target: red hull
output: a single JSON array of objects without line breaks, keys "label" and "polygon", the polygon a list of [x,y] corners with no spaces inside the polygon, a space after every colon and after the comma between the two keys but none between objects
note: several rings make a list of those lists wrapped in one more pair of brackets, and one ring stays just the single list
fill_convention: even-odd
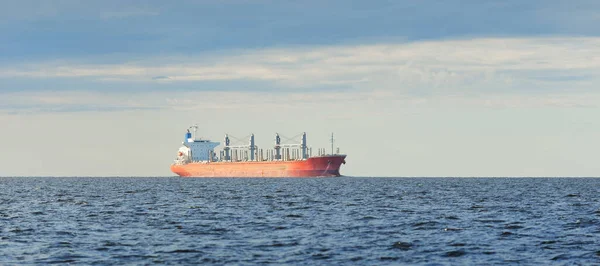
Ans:
[{"label": "red hull", "polygon": [[333,177],[340,176],[340,166],[344,163],[346,155],[330,155],[332,156],[313,157],[306,160],[296,161],[269,161],[247,162],[221,162],[199,163],[191,163],[183,165],[179,165],[175,164],[171,165],[171,171],[176,174],[183,177]]}]

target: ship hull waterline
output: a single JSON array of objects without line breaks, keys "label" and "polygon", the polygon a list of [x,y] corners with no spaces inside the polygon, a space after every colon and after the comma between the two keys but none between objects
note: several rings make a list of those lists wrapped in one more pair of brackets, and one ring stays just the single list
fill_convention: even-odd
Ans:
[{"label": "ship hull waterline", "polygon": [[330,155],[326,156],[312,157],[305,160],[287,161],[266,161],[244,162],[199,162],[184,164],[171,164],[171,170],[172,172],[182,177],[337,177],[341,176],[340,171],[341,164],[345,164],[345,159],[346,155]]}]

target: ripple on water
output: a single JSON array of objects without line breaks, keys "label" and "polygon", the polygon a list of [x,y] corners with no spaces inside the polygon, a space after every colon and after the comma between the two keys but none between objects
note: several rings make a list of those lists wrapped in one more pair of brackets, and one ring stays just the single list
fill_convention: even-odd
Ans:
[{"label": "ripple on water", "polygon": [[175,249],[175,250],[160,252],[163,253],[203,253],[202,251],[193,249]]},{"label": "ripple on water", "polygon": [[482,265],[504,264],[541,265],[556,263],[567,265],[595,265],[600,263],[598,235],[600,227],[597,191],[600,186],[600,179],[486,178],[347,178],[327,179],[194,179],[168,178],[3,178],[0,182],[0,265],[59,264],[141,265],[154,264],[201,264],[350,265],[421,265],[425,264]]},{"label": "ripple on water", "polygon": [[395,242],[392,246],[392,248],[402,250],[409,250],[411,249],[413,245],[412,243],[399,241],[400,242]]},{"label": "ripple on water", "polygon": [[524,228],[523,226],[516,224],[508,224],[503,227],[506,229],[510,229],[514,230],[516,229],[520,229]]},{"label": "ripple on water", "polygon": [[449,251],[444,254],[445,257],[459,257],[463,256],[467,254],[466,251],[462,250],[452,250],[454,251]]}]

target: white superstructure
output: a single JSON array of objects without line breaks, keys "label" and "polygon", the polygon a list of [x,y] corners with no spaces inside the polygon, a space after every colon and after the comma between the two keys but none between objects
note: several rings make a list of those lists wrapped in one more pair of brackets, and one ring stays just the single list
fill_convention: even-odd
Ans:
[{"label": "white superstructure", "polygon": [[[214,161],[216,160],[214,150],[220,143],[207,140],[197,139],[196,134],[197,126],[189,127],[194,129],[194,135],[188,130],[185,136],[184,142],[182,143],[182,147],[179,148],[178,155],[176,163],[182,164],[191,162]],[[209,158],[214,157],[211,159]]]}]

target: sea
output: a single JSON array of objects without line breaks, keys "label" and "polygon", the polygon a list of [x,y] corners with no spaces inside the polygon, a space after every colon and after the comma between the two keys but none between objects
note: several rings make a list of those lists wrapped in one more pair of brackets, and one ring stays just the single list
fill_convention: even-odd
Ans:
[{"label": "sea", "polygon": [[0,182],[0,265],[157,265],[253,265],[264,264],[287,265],[600,265],[600,178],[415,178],[359,177],[276,179],[149,177],[1,177]]}]

